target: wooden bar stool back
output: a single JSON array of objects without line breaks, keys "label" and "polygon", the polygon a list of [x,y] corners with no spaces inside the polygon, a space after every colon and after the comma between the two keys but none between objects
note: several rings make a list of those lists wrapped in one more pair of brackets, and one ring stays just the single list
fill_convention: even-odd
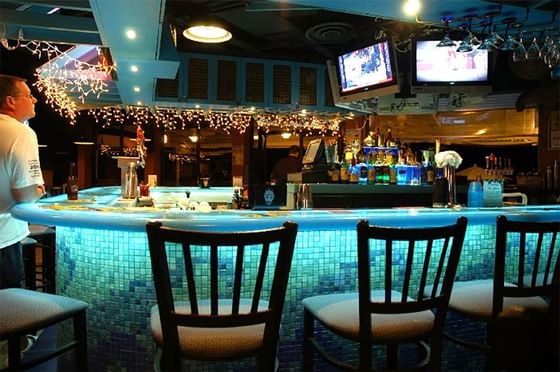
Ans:
[{"label": "wooden bar stool back", "polygon": [[[421,343],[428,353],[420,364],[434,370],[440,370],[440,362],[442,329],[467,225],[467,219],[461,216],[454,225],[425,228],[395,228],[374,226],[363,220],[358,223],[358,292],[321,295],[303,299],[304,313],[304,371],[313,369],[313,351],[318,351],[327,361],[345,369],[372,370],[372,345],[387,345],[387,369],[398,368],[397,352],[400,344]],[[321,344],[315,330],[316,319],[329,331],[339,336],[359,343],[358,366],[352,365],[328,352]],[[434,289],[427,296],[423,294],[427,285],[433,285]]]},{"label": "wooden bar stool back", "polygon": [[[210,232],[190,231],[164,227],[158,222],[149,222],[147,230],[153,274],[158,304],[151,309],[151,328],[154,339],[161,352],[159,365],[162,370],[181,370],[182,358],[187,359],[213,361],[242,359],[251,356],[258,356],[258,368],[264,370],[274,370],[276,363],[276,353],[281,318],[297,231],[297,224],[287,221],[281,228],[244,232]],[[183,259],[170,264],[168,250],[175,250],[173,258],[182,253]]]}]

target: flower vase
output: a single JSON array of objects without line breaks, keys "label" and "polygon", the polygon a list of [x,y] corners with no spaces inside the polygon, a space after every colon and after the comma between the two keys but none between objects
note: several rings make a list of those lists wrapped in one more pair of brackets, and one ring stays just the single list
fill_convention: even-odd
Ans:
[{"label": "flower vase", "polygon": [[447,179],[448,183],[448,200],[447,207],[451,208],[455,206],[456,206],[456,180],[455,167],[448,165],[443,168],[444,170],[444,177]]}]

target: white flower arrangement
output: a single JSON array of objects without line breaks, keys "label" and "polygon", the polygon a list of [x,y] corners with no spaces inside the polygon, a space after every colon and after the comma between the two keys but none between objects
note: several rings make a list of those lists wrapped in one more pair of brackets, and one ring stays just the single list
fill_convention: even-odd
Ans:
[{"label": "white flower arrangement", "polygon": [[453,151],[444,151],[436,154],[435,157],[436,167],[442,168],[446,166],[450,166],[456,169],[461,165],[463,159],[461,157],[457,152]]}]

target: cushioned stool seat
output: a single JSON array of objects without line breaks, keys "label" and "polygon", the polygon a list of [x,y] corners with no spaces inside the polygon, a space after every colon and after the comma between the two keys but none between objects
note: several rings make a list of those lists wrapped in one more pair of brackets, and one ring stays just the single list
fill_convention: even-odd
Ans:
[{"label": "cushioned stool seat", "polygon": [[[239,355],[248,355],[255,354],[263,347],[265,324],[258,324],[249,326],[235,327],[202,328],[190,327],[178,327],[180,348],[184,356],[203,360],[226,359],[232,359]],[[154,305],[151,310],[151,317],[150,322],[153,336],[158,346],[163,347],[164,343],[158,306]],[[175,310],[177,314],[191,314],[190,303],[178,300],[175,304]],[[219,300],[218,313],[226,313],[232,308],[231,300]],[[210,314],[210,301],[199,301],[199,310],[200,314]],[[240,314],[246,314],[250,312],[251,301],[240,300]],[[267,308],[264,302],[259,308],[262,312]]]},{"label": "cushioned stool seat", "polygon": [[[489,320],[492,318],[493,294],[493,280],[479,280],[460,282],[455,282],[449,304],[449,309],[456,312],[469,315],[474,318],[484,320]],[[505,297],[503,301],[503,310],[513,307],[521,307],[547,312],[549,305],[541,296],[530,297],[519,298],[511,297]],[[506,283],[506,286],[514,287],[514,284]]]},{"label": "cushioned stool seat", "polygon": [[[359,308],[358,293],[342,293],[344,294],[321,295],[303,299],[302,304],[312,315],[330,330],[346,338],[359,341]],[[382,344],[391,343],[402,343],[408,340],[415,340],[429,334],[432,330],[435,317],[431,310],[402,314],[372,314],[372,329],[371,336],[373,342]],[[383,297],[382,291],[375,291],[372,297],[374,301],[381,301]],[[402,298],[400,293],[393,291],[392,296],[394,300]]]},{"label": "cushioned stool seat", "polygon": [[[8,340],[8,354],[9,358],[8,369],[17,368],[22,369],[32,367],[61,354],[76,347],[76,366],[79,371],[87,369],[87,353],[85,312],[88,306],[85,302],[63,296],[17,288],[0,289],[0,340]],[[74,322],[74,333],[75,340],[61,347],[57,351],[42,355],[24,364],[21,363],[20,345],[19,338],[71,318]]]}]

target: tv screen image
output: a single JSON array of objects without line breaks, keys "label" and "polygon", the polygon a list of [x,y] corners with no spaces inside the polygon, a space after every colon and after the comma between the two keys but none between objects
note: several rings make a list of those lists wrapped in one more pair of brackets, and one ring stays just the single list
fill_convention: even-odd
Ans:
[{"label": "tv screen image", "polygon": [[340,86],[340,93],[343,94],[356,91],[366,90],[371,87],[393,82],[394,80],[393,72],[394,68],[391,63],[390,53],[388,41],[383,41],[378,43],[340,55],[338,58],[338,70]]},{"label": "tv screen image", "polygon": [[484,50],[474,49],[470,52],[456,52],[457,46],[447,47],[437,47],[439,40],[418,40],[416,43],[416,83],[439,83],[444,84],[467,83],[483,83],[488,81],[489,65],[488,50]]}]

